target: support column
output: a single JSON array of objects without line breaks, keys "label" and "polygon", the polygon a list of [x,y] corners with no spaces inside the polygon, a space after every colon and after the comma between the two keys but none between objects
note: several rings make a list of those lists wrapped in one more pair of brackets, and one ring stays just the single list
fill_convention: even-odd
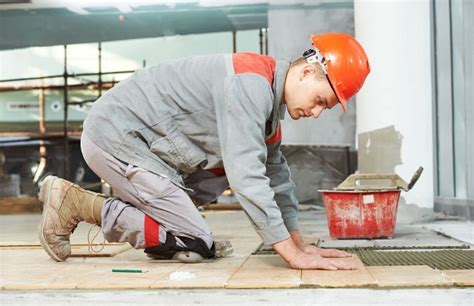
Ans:
[{"label": "support column", "polygon": [[376,1],[354,0],[355,34],[366,50],[371,66],[371,72],[357,98],[357,135],[359,168],[360,172],[395,172],[408,181],[418,166],[423,166],[425,170],[415,187],[408,193],[401,193],[406,203],[428,208],[433,208],[433,164],[432,95],[431,27],[430,0],[406,1]]}]

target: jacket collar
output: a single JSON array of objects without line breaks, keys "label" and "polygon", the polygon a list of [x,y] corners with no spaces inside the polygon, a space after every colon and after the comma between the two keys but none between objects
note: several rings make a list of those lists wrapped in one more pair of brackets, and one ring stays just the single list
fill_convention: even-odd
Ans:
[{"label": "jacket collar", "polygon": [[289,69],[289,61],[282,61],[280,60],[276,62],[274,79],[273,86],[274,98],[275,96],[274,102],[272,118],[272,123],[273,131],[278,126],[279,120],[284,118],[286,111],[286,104],[282,100],[283,92],[287,74]]}]

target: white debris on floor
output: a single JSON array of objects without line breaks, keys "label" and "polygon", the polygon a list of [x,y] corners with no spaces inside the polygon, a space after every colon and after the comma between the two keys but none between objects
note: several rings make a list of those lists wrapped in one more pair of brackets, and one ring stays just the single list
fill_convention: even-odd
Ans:
[{"label": "white debris on floor", "polygon": [[192,279],[196,278],[196,275],[193,273],[185,271],[176,271],[172,273],[171,273],[169,277],[169,280],[176,281],[180,281],[185,280]]}]

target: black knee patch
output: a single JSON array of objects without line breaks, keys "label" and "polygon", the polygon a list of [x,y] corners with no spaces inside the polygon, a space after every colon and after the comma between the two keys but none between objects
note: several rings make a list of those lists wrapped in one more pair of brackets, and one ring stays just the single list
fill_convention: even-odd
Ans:
[{"label": "black knee patch", "polygon": [[154,258],[159,259],[171,259],[177,252],[190,251],[195,252],[199,254],[206,259],[215,257],[215,248],[214,243],[210,249],[208,248],[206,243],[200,238],[193,238],[177,236],[185,243],[185,247],[178,246],[176,240],[175,236],[174,236],[168,232],[166,242],[157,246],[145,248],[144,252],[148,254],[152,254]]}]

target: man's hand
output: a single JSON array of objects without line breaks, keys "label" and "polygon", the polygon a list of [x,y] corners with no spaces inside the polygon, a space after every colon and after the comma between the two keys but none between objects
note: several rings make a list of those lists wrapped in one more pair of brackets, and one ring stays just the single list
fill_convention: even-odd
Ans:
[{"label": "man's hand", "polygon": [[310,244],[306,244],[303,240],[298,229],[290,232],[291,237],[298,248],[302,251],[308,254],[317,255],[324,258],[343,258],[352,257],[352,254],[342,251],[334,249],[322,249]]},{"label": "man's hand", "polygon": [[302,251],[308,254],[318,255],[324,258],[343,258],[352,257],[352,254],[342,251],[334,249],[325,249],[319,248],[313,245],[305,244],[303,245],[297,245]]},{"label": "man's hand", "polygon": [[297,247],[292,238],[288,238],[288,239],[274,244],[273,247],[277,252],[288,264],[290,268],[297,269],[310,269],[333,270],[351,270],[356,268],[355,266],[334,260],[327,259],[317,254],[309,254],[303,251]]}]

